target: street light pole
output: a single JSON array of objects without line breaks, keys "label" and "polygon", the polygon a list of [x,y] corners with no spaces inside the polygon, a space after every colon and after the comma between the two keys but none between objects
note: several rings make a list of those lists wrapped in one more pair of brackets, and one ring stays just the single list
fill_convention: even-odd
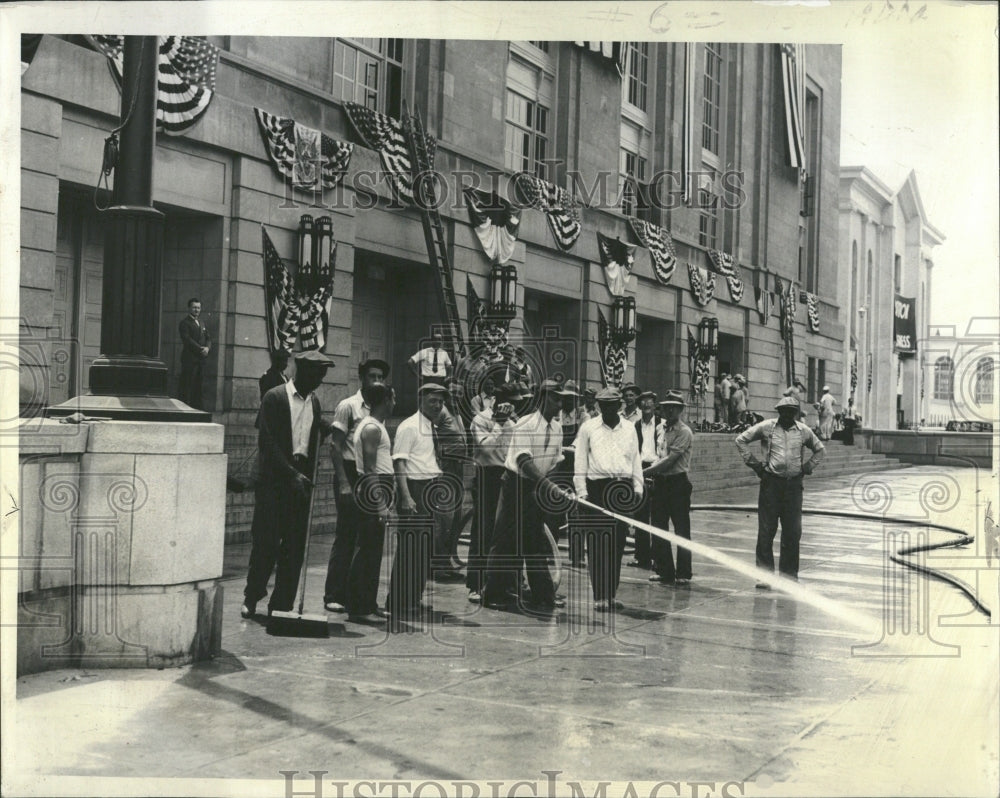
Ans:
[{"label": "street light pole", "polygon": [[156,36],[124,36],[120,142],[111,206],[104,213],[106,225],[103,271],[101,332],[101,353],[91,365],[89,375],[90,394],[48,409],[49,416],[64,416],[75,412],[119,419],[179,421],[209,421],[210,414],[193,409],[167,396],[167,367],[159,358],[164,214],[153,207],[153,181],[159,44]]}]

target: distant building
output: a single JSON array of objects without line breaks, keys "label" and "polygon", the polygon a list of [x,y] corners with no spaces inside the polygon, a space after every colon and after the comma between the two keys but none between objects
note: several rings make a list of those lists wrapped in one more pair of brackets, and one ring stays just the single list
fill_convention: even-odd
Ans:
[{"label": "distant building", "polygon": [[[845,276],[838,253],[838,186],[840,178],[841,47],[832,45],[534,42],[208,36],[221,49],[214,97],[203,117],[185,135],[157,137],[154,202],[166,215],[162,307],[147,309],[161,320],[161,356],[177,379],[177,326],[189,295],[202,299],[202,318],[217,343],[205,364],[204,405],[225,428],[231,462],[240,462],[254,445],[258,377],[268,366],[260,224],[265,223],[281,256],[291,258],[300,214],[331,215],[337,247],[333,310],[326,351],[338,362],[320,392],[326,409],[357,388],[356,364],[366,356],[386,359],[400,397],[396,413],[413,412],[416,384],[405,363],[441,318],[418,209],[394,201],[384,178],[362,192],[354,178],[380,169],[378,155],[357,139],[343,107],[350,100],[398,119],[404,99],[438,140],[435,167],[451,185],[442,215],[461,316],[465,316],[466,277],[485,298],[490,263],[472,229],[456,175],[505,191],[512,174],[525,170],[572,192],[582,202],[580,238],[565,251],[557,245],[543,212],[524,209],[512,262],[518,268],[518,315],[510,331],[514,343],[556,335],[536,348],[539,370],[573,377],[585,385],[599,383],[598,310],[609,318],[612,308],[595,233],[634,242],[628,219],[638,216],[667,230],[678,261],[666,284],[655,277],[647,249],[637,249],[629,294],[636,298],[638,335],[630,346],[626,378],[659,392],[691,387],[688,336],[705,317],[718,320],[718,354],[710,372],[743,373],[749,384],[749,409],[767,413],[790,381],[776,305],[755,300],[790,284],[809,294],[818,328],[808,329],[806,301],[796,301],[793,364],[814,395],[824,382],[845,397],[848,318],[843,314]],[[121,100],[104,56],[80,37],[44,35],[22,79],[22,336],[41,353],[22,362],[22,406],[59,403],[88,389],[88,365],[99,354],[104,220],[94,201],[104,138],[118,122]],[[324,207],[310,207],[313,195],[292,190],[270,162],[255,117],[255,107],[356,145],[343,185],[322,195]],[[708,275],[711,249],[730,254],[744,291],[734,299],[724,276],[718,274],[713,298],[699,304],[689,283],[688,264]],[[664,207],[652,206],[624,188],[627,174],[648,185],[659,174]],[[689,416],[711,415],[711,381],[703,404],[694,401]],[[228,518],[231,526],[245,528],[251,509],[243,505]],[[610,199],[584,196],[604,176]],[[333,494],[318,493],[317,516],[325,519]],[[875,233],[858,234],[864,252]],[[668,202],[688,184],[688,198]]]},{"label": "distant building", "polygon": [[840,169],[840,248],[848,328],[844,341],[843,384],[848,387],[842,400],[845,409],[851,400],[865,427],[876,429],[893,429],[912,426],[926,416],[924,400],[926,389],[921,363],[926,354],[921,350],[928,336],[933,270],[933,248],[944,241],[944,235],[928,221],[913,171],[895,192],[864,166],[847,166]]},{"label": "distant building", "polygon": [[1000,328],[997,317],[971,320],[964,332],[951,325],[931,326],[921,361],[925,376],[924,417],[928,426],[947,427],[950,422],[955,429],[967,429],[984,422],[996,424],[998,419],[998,374],[1000,338]]}]

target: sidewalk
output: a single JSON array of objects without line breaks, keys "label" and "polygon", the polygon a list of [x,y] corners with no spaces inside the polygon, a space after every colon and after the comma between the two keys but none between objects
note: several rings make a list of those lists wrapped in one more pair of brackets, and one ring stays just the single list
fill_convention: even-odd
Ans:
[{"label": "sidewalk", "polygon": [[[882,634],[866,637],[842,620],[777,591],[756,591],[752,580],[696,557],[694,582],[686,589],[648,583],[647,572],[625,567],[619,596],[627,608],[614,616],[593,615],[586,571],[564,565],[561,588],[569,603],[551,620],[485,609],[467,602],[464,584],[430,584],[424,601],[433,606],[432,621],[394,635],[332,615],[330,640],[270,638],[261,622],[238,617],[248,546],[226,547],[224,654],[212,663],[164,671],[54,671],[18,679],[15,739],[5,738],[4,794],[155,794],[338,795],[337,782],[369,778],[373,784],[344,787],[342,795],[410,795],[425,780],[420,795],[471,795],[474,780],[480,795],[561,795],[598,793],[598,781],[621,782],[606,795],[997,795],[998,786],[998,630],[956,588],[889,564],[884,548],[952,538],[944,532],[881,523],[881,514],[974,529],[977,505],[997,493],[989,475],[971,469],[919,468],[823,481],[821,473],[806,483],[806,508],[874,514],[870,520],[807,516],[804,521],[800,583],[849,608],[881,620]],[[700,510],[693,515],[694,539],[752,563],[757,528],[754,510]],[[988,567],[979,539],[974,546],[927,553],[922,560],[973,585],[996,614],[998,562]],[[316,537],[310,555],[308,608],[319,610],[330,537]],[[754,490],[740,489],[711,504],[753,507]],[[391,551],[387,551],[379,599],[383,598]],[[325,771],[318,789],[308,771]],[[298,772],[289,785],[279,771]]]}]

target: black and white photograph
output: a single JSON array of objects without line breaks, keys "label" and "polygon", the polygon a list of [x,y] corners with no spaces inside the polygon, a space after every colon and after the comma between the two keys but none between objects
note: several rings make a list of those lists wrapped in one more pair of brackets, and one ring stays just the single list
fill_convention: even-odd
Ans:
[{"label": "black and white photograph", "polygon": [[6,796],[313,796],[317,798],[777,798],[781,796],[997,796],[1000,792],[1000,383],[1000,56],[996,3],[928,0],[590,2],[140,0],[4,4],[0,15],[0,597],[0,791]]}]

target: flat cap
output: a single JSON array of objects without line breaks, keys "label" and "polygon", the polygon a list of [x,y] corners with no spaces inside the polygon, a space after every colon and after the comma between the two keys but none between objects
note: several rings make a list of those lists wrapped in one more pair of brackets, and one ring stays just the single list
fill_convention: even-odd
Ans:
[{"label": "flat cap", "polygon": [[584,392],[584,396],[591,398],[595,398],[597,393],[597,389],[593,387],[587,387]]},{"label": "flat cap", "polygon": [[376,358],[366,360],[358,365],[358,370],[359,376],[365,374],[370,368],[377,368],[383,370],[384,376],[388,376],[390,369],[389,364],[384,360]]},{"label": "flat cap", "polygon": [[629,391],[632,391],[638,394],[641,392],[639,387],[633,383],[627,383],[620,388],[622,394],[623,394]]},{"label": "flat cap", "polygon": [[311,349],[302,351],[295,354],[294,358],[296,363],[311,363],[331,368],[335,366],[334,361],[317,349]]},{"label": "flat cap", "polygon": [[788,407],[796,409],[800,409],[800,402],[793,396],[784,396],[775,404],[775,409],[779,410],[784,407]]},{"label": "flat cap", "polygon": [[569,396],[567,395],[579,396],[580,394],[577,384],[574,380],[566,380],[562,385],[560,395]]},{"label": "flat cap", "polygon": [[655,392],[651,391],[644,391],[638,396],[640,402],[646,399],[652,399],[655,403],[658,397]]},{"label": "flat cap", "polygon": [[620,402],[622,399],[622,393],[617,387],[609,386],[598,390],[595,398],[599,402]]},{"label": "flat cap", "polygon": [[442,384],[434,382],[426,382],[418,388],[417,394],[420,395],[430,392],[437,392],[445,394],[448,393],[448,389]]},{"label": "flat cap", "polygon": [[680,392],[674,391],[669,391],[664,398],[659,404],[661,406],[678,406],[683,407],[685,406],[685,402]]}]

